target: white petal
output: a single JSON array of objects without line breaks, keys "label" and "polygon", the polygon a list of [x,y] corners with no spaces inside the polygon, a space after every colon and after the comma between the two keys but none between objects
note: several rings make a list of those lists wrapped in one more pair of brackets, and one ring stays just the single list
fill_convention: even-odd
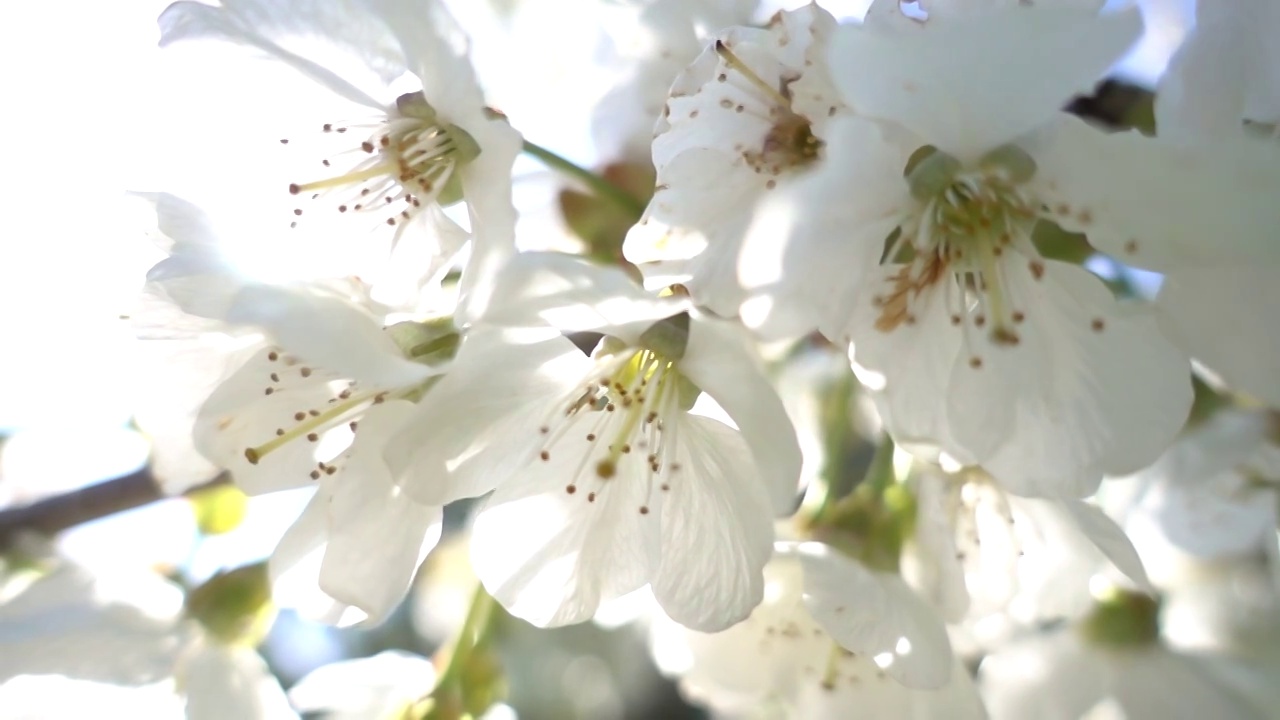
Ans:
[{"label": "white petal", "polygon": [[1270,716],[1234,690],[1214,679],[1209,668],[1210,659],[1203,660],[1162,650],[1153,650],[1122,664],[1113,684],[1112,691],[1128,717],[1141,718],[1169,717],[1262,719]]},{"label": "white petal", "polygon": [[1039,636],[1010,645],[987,657],[982,663],[979,678],[992,720],[1020,720],[1024,718],[1042,718],[1046,720],[1078,720],[1105,697],[1112,667],[1101,653],[1092,653],[1083,645],[1076,632],[1069,629],[1047,636]]},{"label": "white petal", "polygon": [[200,409],[194,425],[195,445],[202,455],[231,472],[237,484],[250,495],[304,486],[311,483],[310,472],[315,469],[317,443],[299,436],[251,462],[246,451],[279,439],[280,435],[312,420],[312,410],[319,416],[329,407],[336,394],[329,384],[342,378],[320,369],[312,369],[273,348],[249,348],[254,354],[215,389]]},{"label": "white petal", "polygon": [[[946,397],[953,367],[960,356],[962,336],[958,328],[953,327],[943,292],[927,291],[913,298],[910,312],[915,322],[903,322],[891,330],[881,330],[875,326],[883,312],[875,300],[893,285],[893,279],[903,266],[887,265],[872,272],[859,292],[847,323],[847,333],[853,343],[853,359],[864,377],[873,372],[882,380],[883,391],[875,397],[885,425],[896,442],[913,451],[918,447],[939,446],[968,464],[972,452],[956,446],[944,412],[939,412],[939,400]],[[982,423],[997,435],[1009,421],[1006,408],[992,403],[980,407]]]},{"label": "white petal", "polygon": [[749,448],[757,472],[771,499],[775,513],[789,516],[796,506],[802,458],[794,427],[777,393],[762,372],[757,355],[742,327],[735,322],[696,318],[690,324],[688,345],[684,357],[677,366],[682,373],[717,401],[738,427]]},{"label": "white petal", "polygon": [[[697,247],[700,251],[686,266],[691,276],[686,284],[697,301],[717,313],[727,316],[737,315],[743,296],[738,270],[743,233],[750,219],[755,200],[765,189],[766,178],[739,167],[741,160],[712,149],[694,148],[682,152],[663,167],[658,176],[658,186],[641,225],[628,234],[623,253],[634,262],[656,259],[675,259]],[[672,247],[666,237],[668,233],[693,234],[697,238]],[[664,233],[655,233],[646,224],[676,227]]]},{"label": "white petal", "polygon": [[[1091,494],[1104,471],[1114,473],[1131,472],[1152,462],[1168,446],[1184,422],[1192,401],[1188,362],[1156,329],[1154,319],[1136,309],[1118,305],[1102,282],[1079,267],[1045,261],[1040,271],[1028,269],[1030,263],[1009,260],[1003,274],[1010,303],[1025,313],[1025,321],[1016,326],[1022,340],[1015,346],[1000,346],[977,337],[971,351],[982,360],[977,368],[967,357],[955,363],[948,401],[948,421],[957,442],[979,454],[979,461],[1007,488],[1018,494]],[[995,404],[1012,410],[1013,422],[998,428],[974,421],[975,413],[988,413]],[[999,449],[986,455],[995,442]]]},{"label": "white petal", "polygon": [[[903,575],[918,592],[935,606],[946,622],[960,622],[969,609],[970,601],[965,581],[965,569],[961,562],[956,540],[959,531],[950,520],[948,504],[949,480],[941,474],[927,472],[920,475],[918,487],[916,525],[914,542],[903,556]],[[908,560],[915,564],[914,569],[908,564]]]},{"label": "white petal", "polygon": [[415,414],[388,443],[384,454],[392,472],[408,495],[425,505],[443,505],[461,498],[483,495],[505,479],[520,472],[544,439],[539,430],[548,404],[588,378],[593,362],[568,340],[555,331],[522,332],[480,327],[466,333],[453,368],[419,401]]},{"label": "white petal", "polygon": [[509,612],[541,628],[582,622],[594,615],[601,602],[621,596],[646,584],[658,566],[661,548],[661,505],[655,502],[657,490],[640,471],[649,467],[638,462],[618,464],[617,475],[605,481],[596,477],[594,464],[584,462],[596,447],[584,438],[595,422],[580,415],[573,419],[547,461],[535,462],[523,474],[499,485],[476,519],[471,542],[473,568],[486,588]]},{"label": "white petal", "polygon": [[952,653],[945,627],[937,614],[896,575],[870,571],[857,562],[817,543],[802,543],[797,550],[804,568],[805,604],[817,622],[843,647],[859,655],[888,657],[884,671],[908,687],[920,689],[940,688],[947,683],[951,676]]},{"label": "white petal", "polygon": [[1271,37],[1280,19],[1276,4],[1267,0],[1246,0],[1225,5],[1217,3],[1197,3],[1195,27],[1171,60],[1160,82],[1156,98],[1156,118],[1160,136],[1183,139],[1210,137],[1238,137],[1243,119],[1270,124],[1280,118],[1280,55]]},{"label": "white petal", "polygon": [[433,370],[425,365],[408,360],[392,339],[384,333],[382,323],[366,311],[337,297],[295,291],[273,286],[255,284],[244,288],[238,295],[227,316],[228,322],[261,326],[280,345],[305,361],[372,387],[395,388],[410,386],[433,374]]},{"label": "white petal", "polygon": [[512,197],[511,173],[513,164],[522,147],[523,138],[502,119],[484,119],[482,125],[475,121],[465,128],[481,148],[481,154],[459,171],[469,214],[472,236],[471,255],[459,283],[459,305],[456,316],[460,324],[468,325],[484,314],[490,301],[502,288],[497,282],[497,273],[516,251],[515,234],[516,213]]},{"label": "white petal", "polygon": [[1086,92],[1138,37],[1143,25],[1136,7],[1101,16],[1084,8],[1014,7],[979,11],[938,24],[927,23],[921,32],[894,32],[870,27],[844,26],[832,38],[830,56],[833,78],[848,103],[858,114],[899,123],[932,144],[962,160],[970,160],[1047,122],[1075,93]]},{"label": "white petal", "polygon": [[246,720],[274,720],[299,717],[290,707],[284,691],[261,657],[252,649],[248,647],[202,643],[185,661],[177,677],[187,693],[186,717],[190,720],[222,720],[229,717],[242,718]]},{"label": "white petal", "polygon": [[[296,47],[295,41],[311,35],[330,40],[330,48],[337,49],[340,43],[347,42],[349,47],[368,57],[371,49],[385,49],[386,28],[366,14],[342,12],[339,6],[317,7],[303,13],[290,4],[250,0],[224,6],[215,6],[184,0],[171,5],[160,15],[161,46],[184,40],[211,38],[242,44],[263,51],[352,102],[381,110],[382,104],[326,66],[333,65],[333,56],[310,58],[306,54],[316,52],[316,47]],[[386,68],[386,62],[374,60],[373,67]]]},{"label": "white petal", "polygon": [[365,613],[332,598],[319,589],[319,575],[323,559],[323,551],[328,538],[330,493],[317,492],[294,523],[285,532],[268,560],[268,569],[274,600],[278,605],[292,609],[305,618],[330,625],[345,626],[363,620]]},{"label": "white petal", "polygon": [[[178,624],[181,601],[174,586],[150,572],[120,575],[119,569],[98,577],[87,568],[64,562],[31,583],[28,587],[0,604],[0,631],[6,651],[0,655],[0,683],[21,675],[64,675],[81,679],[135,686],[158,681],[169,675],[181,649],[183,634]],[[170,607],[149,607],[151,599]]]},{"label": "white petal", "polygon": [[1140,590],[1154,594],[1155,590],[1150,581],[1137,551],[1120,526],[1095,505],[1082,501],[1068,498],[1062,501],[1064,507],[1085,537],[1119,570],[1135,583]]},{"label": "white petal", "polygon": [[801,717],[817,720],[842,720],[849,717],[850,708],[856,707],[859,717],[876,718],[908,718],[912,720],[986,720],[987,715],[969,672],[958,657],[953,657],[951,680],[940,689],[926,690],[910,688],[885,675],[870,658],[852,657],[838,661],[843,674],[837,673],[834,690],[814,681],[804,684],[796,704]]},{"label": "white petal", "polygon": [[901,173],[915,147],[887,128],[861,118],[838,118],[829,125],[825,159],[815,170],[778,187],[756,209],[737,262],[738,274],[752,298],[769,298],[770,324],[782,325],[769,335],[804,333],[817,327],[835,342],[844,342],[854,297],[865,274],[877,267],[886,239],[914,203]]},{"label": "white petal", "polygon": [[771,503],[758,478],[743,437],[718,421],[694,415],[676,420],[681,423],[677,456],[682,470],[671,478],[663,499],[661,563],[653,580],[653,593],[665,612],[674,620],[687,627],[706,632],[719,631],[745,618],[762,599],[764,582],[761,571],[772,552],[773,535]]},{"label": "white petal", "polygon": [[148,378],[134,398],[134,421],[152,443],[151,470],[167,495],[177,494],[214,477],[221,468],[196,450],[194,428],[200,407],[221,380],[254,354],[257,348],[236,348],[242,342],[254,343],[253,339],[234,341],[227,337],[229,348],[212,341],[223,327],[221,323],[188,315],[147,288],[130,316],[134,331],[141,340],[137,347],[138,376]]},{"label": "white petal", "polygon": [[1280,309],[1280,265],[1179,269],[1166,274],[1157,301],[1161,326],[1176,345],[1220,375],[1231,388],[1253,396],[1274,407],[1280,407],[1280,333],[1275,332],[1275,320]]},{"label": "white petal", "polygon": [[440,539],[442,514],[441,507],[419,504],[396,486],[380,451],[387,438],[413,414],[414,404],[402,401],[391,401],[372,407],[360,421],[359,430],[345,460],[332,478],[322,478],[329,493],[329,537],[319,577],[320,589],[335,599],[359,608],[368,614],[371,625],[381,622],[403,598],[421,561]]},{"label": "white petal", "polygon": [[311,671],[288,690],[288,697],[294,708],[303,713],[324,713],[329,720],[355,720],[359,718],[386,717],[424,696],[434,687],[435,672],[431,661],[420,656],[397,650],[386,650],[374,656],[330,663]]},{"label": "white petal", "polygon": [[1182,144],[1145,137],[1135,131],[1108,134],[1091,127],[1081,120],[1064,114],[1025,146],[1038,164],[1033,182],[1042,203],[1052,210],[1054,220],[1070,230],[1085,233],[1093,246],[1126,263],[1159,271],[1215,265],[1273,263],[1280,259],[1280,243],[1275,243],[1275,227],[1280,226],[1280,204],[1273,201],[1280,193],[1280,144],[1244,137],[1210,143]]},{"label": "white petal", "polygon": [[520,253],[508,262],[495,281],[496,291],[482,321],[487,323],[515,327],[535,327],[548,324],[562,331],[602,331],[632,342],[655,321],[675,315],[690,305],[686,299],[658,298],[647,292],[618,268],[600,266],[576,257],[557,253]]}]

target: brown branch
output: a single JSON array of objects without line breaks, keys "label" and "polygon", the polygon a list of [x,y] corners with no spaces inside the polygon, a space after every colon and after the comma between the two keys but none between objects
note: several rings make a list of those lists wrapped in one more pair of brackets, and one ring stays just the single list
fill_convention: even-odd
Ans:
[{"label": "brown branch", "polygon": [[[166,498],[149,469],[144,468],[130,474],[30,504],[0,511],[0,551],[6,548],[25,531],[50,536],[84,523],[143,506]],[[189,492],[230,483],[230,476],[223,473],[208,482],[193,488]]]}]

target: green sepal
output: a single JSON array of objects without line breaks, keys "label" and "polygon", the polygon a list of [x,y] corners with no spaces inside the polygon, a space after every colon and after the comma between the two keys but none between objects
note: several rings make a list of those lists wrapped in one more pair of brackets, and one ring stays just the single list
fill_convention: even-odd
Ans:
[{"label": "green sepal", "polygon": [[671,361],[677,361],[683,358],[688,346],[691,318],[688,312],[681,312],[676,315],[660,320],[641,334],[639,341],[641,346]]},{"label": "green sepal", "polygon": [[188,594],[186,600],[186,614],[200,623],[211,636],[226,644],[258,645],[266,635],[274,621],[275,608],[272,602],[270,580],[266,562],[261,562],[218,573]]},{"label": "green sepal", "polygon": [[1142,593],[1123,590],[1116,590],[1097,602],[1079,626],[1080,631],[1088,641],[1097,645],[1115,648],[1135,648],[1153,645],[1158,642],[1160,631],[1159,619],[1160,603],[1158,599]]}]

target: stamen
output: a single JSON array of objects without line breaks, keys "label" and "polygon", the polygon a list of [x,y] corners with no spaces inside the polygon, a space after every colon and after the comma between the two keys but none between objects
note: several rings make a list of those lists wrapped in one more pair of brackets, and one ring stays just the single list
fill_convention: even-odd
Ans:
[{"label": "stamen", "polygon": [[721,40],[716,39],[715,51],[725,62],[728,67],[736,71],[773,100],[779,107],[791,110],[791,101],[777,89],[767,83],[728,48]]}]

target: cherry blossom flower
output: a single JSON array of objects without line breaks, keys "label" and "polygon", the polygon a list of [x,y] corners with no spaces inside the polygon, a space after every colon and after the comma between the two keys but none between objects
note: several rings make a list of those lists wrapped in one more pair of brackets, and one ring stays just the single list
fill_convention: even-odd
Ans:
[{"label": "cherry blossom flower", "polygon": [[[412,3],[395,0],[372,0],[353,4],[297,7],[292,2],[257,1],[210,5],[184,0],[172,4],[160,17],[161,45],[198,39],[216,39],[261,51],[323,87],[346,106],[347,118],[367,116],[368,120],[314,117],[308,123],[328,151],[311,158],[304,173],[280,182],[282,213],[302,233],[353,238],[376,231],[375,247],[396,249],[403,241],[417,264],[421,280],[436,277],[450,265],[468,236],[440,208],[463,199],[468,212],[474,268],[463,281],[462,295],[482,291],[474,284],[486,280],[493,264],[514,248],[510,172],[521,140],[501,116],[487,109],[467,57],[467,39],[438,2]],[[296,144],[305,138],[297,136],[281,141]],[[318,218],[308,232],[309,219]]]},{"label": "cherry blossom flower", "polygon": [[[814,582],[813,574],[826,572],[806,562],[803,555],[782,550],[765,566],[766,588],[764,600],[744,622],[717,634],[706,634],[658,623],[653,632],[654,654],[663,671],[678,676],[682,692],[692,700],[730,717],[845,718],[853,707],[870,717],[981,718],[986,715],[968,673],[946,647],[917,646],[913,652],[945,671],[933,689],[903,683],[892,668],[893,653],[850,652],[828,634],[829,613],[814,612],[812,592],[827,589],[824,582]],[[902,585],[903,595],[866,593],[876,587],[874,582],[844,597],[849,629],[859,622],[867,637],[889,629],[911,611],[894,602],[905,599],[908,609],[922,604]],[[902,642],[895,638],[889,648]]]},{"label": "cherry blossom flower", "polygon": [[[494,491],[477,516],[472,541],[473,564],[486,589],[512,613],[543,627],[589,620],[601,602],[650,584],[659,604],[678,622],[701,629],[722,629],[746,616],[762,596],[761,568],[772,543],[771,514],[793,511],[800,468],[799,447],[783,406],[761,372],[740,327],[696,314],[686,298],[659,298],[645,292],[620,271],[553,254],[520,254],[497,280],[494,301],[462,344],[454,369],[418,405],[421,418],[450,417],[450,423],[408,422],[386,453],[407,494],[429,505]],[[559,333],[586,330],[606,334],[589,358]],[[704,391],[738,428],[702,414],[696,401]]]},{"label": "cherry blossom flower", "polygon": [[979,621],[991,615],[1007,615],[1010,620],[1024,625],[1083,614],[1090,602],[1090,579],[1106,566],[1114,567],[1137,589],[1154,592],[1138,553],[1117,523],[1094,504],[1074,499],[1025,498],[1008,494],[989,478],[972,471],[949,477],[935,471],[923,471],[916,478],[918,511],[914,543],[904,555],[904,575],[936,606],[948,622]]},{"label": "cherry blossom flower", "polygon": [[[795,225],[784,270],[828,337],[853,344],[853,358],[867,382],[882,390],[881,412],[896,439],[907,445],[933,445],[965,464],[981,464],[1011,491],[1025,495],[1088,495],[1106,472],[1131,472],[1154,460],[1184,422],[1191,400],[1187,358],[1166,340],[1149,309],[1118,301],[1102,281],[1076,266],[1043,258],[1030,240],[1035,223],[1048,220],[1087,234],[1094,245],[1131,261],[1220,262],[1258,254],[1266,244],[1260,232],[1276,209],[1250,181],[1275,175],[1255,162],[1229,169],[1223,160],[1132,134],[1107,135],[1057,110],[1073,93],[1087,88],[1135,39],[1141,27],[1135,10],[1099,15],[1088,9],[1034,6],[984,10],[910,28],[879,24],[841,28],[832,39],[832,72],[844,100],[859,116],[834,120],[827,129],[826,158],[816,171],[792,185],[788,202],[803,219]],[[1233,244],[1204,243],[1204,237],[1237,232]],[[836,72],[855,67],[882,67],[878,72]],[[1009,77],[992,78],[994,67]]]},{"label": "cherry blossom flower", "polygon": [[723,316],[736,316],[743,301],[743,273],[754,270],[737,263],[742,240],[757,200],[821,157],[825,127],[830,117],[845,109],[826,74],[825,54],[835,18],[814,3],[793,11],[779,11],[764,29],[737,27],[725,30],[675,81],[655,132],[652,154],[657,173],[656,191],[644,218],[630,233],[623,249],[628,259],[637,263],[660,263],[652,271],[668,281],[683,281],[698,302]]},{"label": "cherry blossom flower", "polygon": [[[0,683],[26,677],[64,676],[82,682],[105,683],[152,694],[161,688],[185,701],[185,716],[194,720],[212,720],[232,714],[236,717],[265,720],[296,718],[278,681],[252,646],[217,637],[184,613],[180,588],[152,573],[116,568],[90,568],[47,555],[39,560],[40,573],[0,606],[0,626],[8,639],[0,673]],[[17,581],[15,572],[0,570],[0,585]]]},{"label": "cherry blossom flower", "polygon": [[[214,232],[198,208],[168,196],[157,197],[162,235],[173,242],[170,254],[149,273],[148,293],[156,312],[135,317],[135,323],[147,323],[153,344],[179,343],[178,352],[194,355],[196,376],[182,378],[183,365],[172,368],[183,402],[178,429],[191,435],[180,447],[195,449],[211,465],[229,470],[238,486],[252,494],[315,485],[318,491],[301,518],[289,529],[273,557],[272,572],[278,577],[315,551],[322,554],[315,583],[340,605],[355,606],[377,623],[401,600],[422,558],[439,540],[441,510],[402,495],[382,457],[382,447],[412,413],[413,403],[434,382],[457,346],[457,334],[448,321],[428,325],[412,321],[389,324],[389,318],[411,308],[389,308],[372,302],[359,281],[328,281],[284,287],[252,282],[228,267]],[[206,340],[221,337],[225,352],[213,352]]]}]

